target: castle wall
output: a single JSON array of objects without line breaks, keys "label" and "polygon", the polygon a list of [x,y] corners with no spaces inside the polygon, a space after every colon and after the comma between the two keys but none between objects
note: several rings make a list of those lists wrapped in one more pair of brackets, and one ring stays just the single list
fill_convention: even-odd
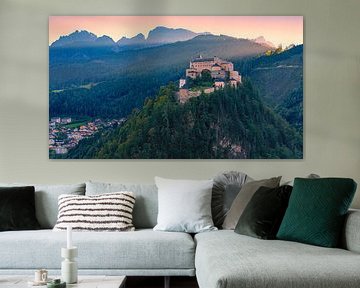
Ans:
[{"label": "castle wall", "polygon": [[191,68],[195,69],[197,72],[201,73],[202,70],[206,69],[211,71],[211,67],[214,65],[214,61],[204,61],[200,62],[192,62]]},{"label": "castle wall", "polygon": [[186,103],[189,99],[193,97],[197,97],[201,95],[201,91],[190,91],[187,89],[179,89],[179,92],[177,92],[177,97],[179,102],[183,104],[184,103]]},{"label": "castle wall", "polygon": [[[201,95],[202,91],[198,90],[196,91],[190,91],[187,89],[181,88],[176,94],[178,101],[182,104],[187,102],[190,98],[197,97]],[[215,88],[213,87],[208,87],[210,88],[205,88],[203,91],[205,94],[209,94],[215,91]]]},{"label": "castle wall", "polygon": [[222,69],[222,67],[220,66],[212,66],[211,69],[211,71],[218,71]]},{"label": "castle wall", "polygon": [[234,70],[233,63],[229,62],[224,62],[219,65],[226,71],[232,71]]},{"label": "castle wall", "polygon": [[190,77],[190,78],[194,79],[196,78],[198,74],[197,71],[191,68],[190,69],[186,69],[186,77]]},{"label": "castle wall", "polygon": [[222,81],[218,81],[220,82],[215,82],[215,88],[223,88],[225,85],[226,84]]},{"label": "castle wall", "polygon": [[226,72],[224,70],[220,70],[218,71],[212,71],[211,73],[211,77],[215,79],[224,79],[226,76]]}]

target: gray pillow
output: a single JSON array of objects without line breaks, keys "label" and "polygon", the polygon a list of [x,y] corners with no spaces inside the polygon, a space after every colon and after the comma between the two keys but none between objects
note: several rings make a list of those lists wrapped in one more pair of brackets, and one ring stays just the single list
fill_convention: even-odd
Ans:
[{"label": "gray pillow", "polygon": [[155,182],[158,189],[158,198],[159,210],[157,220],[157,224],[154,228],[154,230],[196,233],[214,230],[218,229],[214,227],[211,215],[211,203],[213,180],[195,181],[197,180],[177,180],[155,177]]},{"label": "gray pillow", "polygon": [[156,225],[157,221],[158,207],[158,195],[157,188],[155,184],[129,184],[113,183],[91,182],[86,182],[86,195],[88,196],[101,194],[106,193],[125,191],[130,191],[134,193],[136,200],[133,212],[133,223],[136,229],[143,228],[152,228]]},{"label": "gray pillow", "polygon": [[[318,174],[312,173],[303,178],[316,179],[321,177]],[[280,185],[287,185],[294,186],[294,179],[287,181]]]},{"label": "gray pillow", "polygon": [[240,190],[244,183],[248,182],[252,180],[249,176],[244,173],[236,171],[229,171],[218,174],[214,179],[214,183],[212,191],[212,205],[211,203],[212,211],[212,215],[215,227],[221,228],[225,218],[233,202]]},{"label": "gray pillow", "polygon": [[0,183],[0,186],[6,187],[17,186],[15,187],[24,186],[35,186],[35,201],[36,217],[42,229],[52,229],[55,225],[57,220],[58,212],[58,197],[62,194],[81,195],[85,195],[85,183],[80,184],[58,185],[48,185],[26,184],[21,184],[17,183],[13,184],[6,183]]},{"label": "gray pillow", "polygon": [[234,230],[239,219],[250,200],[255,193],[261,186],[270,188],[274,188],[278,187],[281,179],[281,176],[273,178],[249,182],[243,185],[241,189],[232,204],[230,209],[225,218],[222,227],[228,230]]}]

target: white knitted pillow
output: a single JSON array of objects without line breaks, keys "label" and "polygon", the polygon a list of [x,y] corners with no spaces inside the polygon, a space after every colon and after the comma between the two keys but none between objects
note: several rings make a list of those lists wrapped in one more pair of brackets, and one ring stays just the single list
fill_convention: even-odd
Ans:
[{"label": "white knitted pillow", "polygon": [[135,202],[135,197],[133,192],[124,191],[122,192],[108,193],[99,195],[87,196],[68,195],[66,194],[60,195],[58,199],[58,207],[59,209],[57,222],[54,228],[55,231],[66,230],[68,225],[72,226],[73,231],[133,231],[134,227],[132,221],[132,213]]}]

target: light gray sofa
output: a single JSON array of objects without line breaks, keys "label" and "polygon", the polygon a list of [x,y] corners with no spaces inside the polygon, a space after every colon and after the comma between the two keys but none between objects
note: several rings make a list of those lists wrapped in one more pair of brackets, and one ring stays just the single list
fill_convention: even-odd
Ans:
[{"label": "light gray sofa", "polygon": [[195,263],[197,280],[201,288],[243,288],[247,287],[256,288],[270,287],[279,288],[289,288],[293,287],[300,288],[351,288],[360,287],[360,211],[351,211],[348,216],[344,240],[349,250],[343,249],[326,248],[288,241],[272,240],[263,240],[237,234],[230,230],[225,230],[195,235],[196,248]]},{"label": "light gray sofa", "polygon": [[[137,230],[133,232],[73,232],[73,244],[78,246],[79,255],[77,259],[80,274],[93,274],[147,276],[196,276],[200,288],[285,287],[289,288],[318,287],[360,287],[360,211],[350,211],[345,224],[343,249],[330,249],[292,242],[273,240],[262,240],[240,235],[228,230],[223,230],[198,234],[193,237],[186,233],[153,231],[157,218],[157,190],[155,185],[134,185],[112,184],[88,182],[84,185],[70,185],[52,186],[36,185],[35,202],[39,220],[44,229],[35,231],[0,232],[0,275],[33,273],[34,269],[47,268],[52,275],[60,273],[60,248],[66,245],[66,232],[53,232],[50,228],[55,224],[58,195],[65,193],[90,195],[124,190],[133,191],[136,196],[133,221]],[[15,184],[0,184],[10,186]]]}]

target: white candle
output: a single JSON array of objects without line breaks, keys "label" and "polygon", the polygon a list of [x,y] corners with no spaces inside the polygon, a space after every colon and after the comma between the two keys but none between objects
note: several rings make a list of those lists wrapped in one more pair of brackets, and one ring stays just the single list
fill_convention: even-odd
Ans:
[{"label": "white candle", "polygon": [[72,247],[72,226],[68,225],[70,226],[67,226],[67,249],[73,248]]}]

